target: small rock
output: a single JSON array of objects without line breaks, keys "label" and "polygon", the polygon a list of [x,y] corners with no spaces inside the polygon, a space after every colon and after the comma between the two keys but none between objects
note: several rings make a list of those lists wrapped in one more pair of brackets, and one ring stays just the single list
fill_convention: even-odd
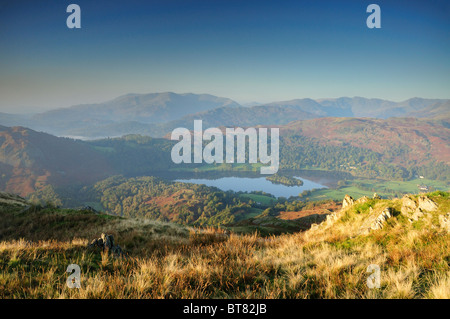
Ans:
[{"label": "small rock", "polygon": [[119,245],[118,245],[111,247],[111,252],[114,256],[118,257],[122,257],[124,253],[122,249]]},{"label": "small rock", "polygon": [[112,235],[107,235],[103,233],[102,232],[101,238],[104,244],[104,249],[112,249],[114,246],[114,239]]},{"label": "small rock", "polygon": [[[381,214],[380,214],[374,219],[368,220],[368,223],[365,223],[360,229],[358,235],[368,235],[371,231],[376,230],[382,229],[387,220],[393,216],[392,213],[392,209],[388,207],[383,210]],[[373,210],[371,206],[369,210],[369,215],[373,214]]]},{"label": "small rock", "polygon": [[437,204],[433,201],[427,196],[419,196],[418,200],[419,204],[418,207],[423,210],[430,211],[434,211],[438,209]]},{"label": "small rock", "polygon": [[450,213],[445,214],[447,215],[439,215],[439,220],[440,226],[448,232],[450,232]]},{"label": "small rock", "polygon": [[338,218],[337,214],[335,213],[330,213],[332,214],[328,214],[326,217],[327,222],[330,223],[331,223],[337,220]]},{"label": "small rock", "polygon": [[373,230],[375,230],[382,229],[385,223],[388,219],[392,217],[391,210],[388,206],[375,220],[372,224],[370,228]]},{"label": "small rock", "polygon": [[99,239],[95,239],[91,241],[91,243],[87,246],[90,248],[97,248],[95,247],[102,248],[103,250],[104,244],[102,238],[97,238]]},{"label": "small rock", "polygon": [[376,193],[374,193],[373,198],[374,199],[381,199],[381,197]]},{"label": "small rock", "polygon": [[417,209],[417,205],[416,203],[410,196],[406,195],[402,198],[402,202],[401,213],[403,214],[407,214],[411,212],[413,212]]},{"label": "small rock", "polygon": [[411,216],[411,219],[415,221],[416,221],[423,217],[424,215],[424,213],[421,208],[418,207]]},{"label": "small rock", "polygon": [[98,214],[99,214],[99,211],[98,211],[90,206],[83,206],[85,207],[81,208],[81,210],[86,211],[92,212]]},{"label": "small rock", "polygon": [[343,200],[342,208],[351,207],[354,203],[355,202],[353,198],[347,194],[346,194]]},{"label": "small rock", "polygon": [[124,256],[124,252],[120,246],[114,244],[114,239],[112,235],[108,235],[104,233],[102,233],[100,238],[94,239],[89,245],[88,243],[88,248],[100,248],[103,250],[101,251],[106,251],[116,257],[120,257]]}]

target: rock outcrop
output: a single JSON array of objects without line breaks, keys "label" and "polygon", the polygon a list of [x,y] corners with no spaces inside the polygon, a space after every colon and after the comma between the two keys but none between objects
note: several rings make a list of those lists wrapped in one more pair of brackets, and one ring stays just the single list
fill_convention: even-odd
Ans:
[{"label": "rock outcrop", "polygon": [[388,219],[392,217],[392,212],[390,208],[388,206],[387,208],[383,210],[381,214],[377,217],[370,227],[372,231],[373,230],[377,230],[382,229],[385,223]]},{"label": "rock outcrop", "polygon": [[356,204],[365,203],[370,200],[369,199],[367,196],[364,196],[358,199],[354,202]]},{"label": "rock outcrop", "polygon": [[13,194],[7,193],[0,191],[0,204],[12,205],[23,206],[29,206],[29,205],[25,199],[17,195]]},{"label": "rock outcrop", "polygon": [[90,206],[85,206],[80,209],[80,210],[84,211],[88,211],[94,213],[99,214],[100,212]]},{"label": "rock outcrop", "polygon": [[353,198],[347,194],[346,194],[343,200],[342,208],[351,207],[355,202]]},{"label": "rock outcrop", "polygon": [[405,195],[402,199],[401,213],[404,215],[409,217],[410,222],[417,221],[425,215],[427,211],[435,211],[437,208],[437,204],[433,201],[427,196],[419,196],[418,203],[414,200],[411,196]]},{"label": "rock outcrop", "polygon": [[417,221],[425,215],[425,214],[422,209],[418,208],[417,208],[411,216],[411,220],[413,221]]},{"label": "rock outcrop", "polygon": [[[374,231],[380,230],[384,228],[389,220],[398,214],[398,205],[400,204],[401,214],[407,218],[412,223],[423,218],[427,221],[431,222],[432,212],[439,209],[438,204],[431,199],[426,195],[417,196],[413,195],[406,195],[399,200],[397,199],[392,200],[390,206],[386,207],[385,203],[390,201],[383,201],[373,200],[380,198],[374,193],[374,199],[364,196],[356,200],[347,194],[344,198],[342,204],[342,209],[338,212],[327,214],[326,218],[326,222],[318,224],[312,224],[310,230],[322,228],[328,228],[334,224],[342,217],[350,213],[355,212],[355,220],[362,223],[356,229],[355,236],[367,235]],[[441,228],[450,232],[450,212],[439,215],[439,223]],[[367,203],[371,205],[366,205],[352,209],[348,209],[356,204]]]},{"label": "rock outcrop", "polygon": [[376,193],[374,193],[373,198],[374,199],[381,199],[381,197]]},{"label": "rock outcrop", "polygon": [[124,253],[122,249],[119,245],[115,245],[114,243],[114,239],[112,235],[108,235],[104,233],[102,233],[100,238],[95,239],[87,246],[90,248],[101,248],[103,252],[104,251],[108,252],[109,253],[115,257],[120,257],[124,256]]},{"label": "rock outcrop", "polygon": [[327,220],[328,224],[330,224],[334,223],[339,217],[337,213],[331,213],[326,216],[326,222]]},{"label": "rock outcrop", "polygon": [[[359,235],[366,235],[375,230],[379,230],[383,228],[387,220],[393,216],[393,212],[391,208],[387,207],[374,219],[373,217],[364,225],[360,228]],[[369,210],[369,215],[373,214],[373,210],[371,206]]]},{"label": "rock outcrop", "polygon": [[447,215],[439,215],[439,220],[440,226],[448,232],[450,232],[450,213],[445,214]]},{"label": "rock outcrop", "polygon": [[402,198],[402,203],[401,212],[404,216],[405,215],[411,212],[413,212],[417,209],[417,205],[416,203],[410,196],[406,195]]},{"label": "rock outcrop", "polygon": [[418,201],[418,207],[423,210],[428,211],[434,211],[438,209],[437,204],[433,201],[427,196],[419,196]]}]

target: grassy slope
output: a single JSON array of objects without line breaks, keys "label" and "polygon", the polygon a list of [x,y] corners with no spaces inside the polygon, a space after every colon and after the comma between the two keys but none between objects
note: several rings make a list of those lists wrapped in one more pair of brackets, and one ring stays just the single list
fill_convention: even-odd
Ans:
[{"label": "grassy slope", "polygon": [[[358,230],[370,215],[368,207],[373,207],[373,215],[379,213],[387,206],[400,211],[400,200],[371,200],[342,211],[338,220],[331,224],[324,223],[316,229],[300,233],[260,239],[257,235],[226,235],[215,229],[192,230],[171,224],[98,215],[93,213],[51,209],[23,211],[23,206],[1,205],[0,244],[0,298],[186,298],[432,298],[450,298],[450,235],[438,226],[438,215],[447,213],[450,209],[449,193],[434,193],[429,195],[439,206],[439,210],[412,224],[403,214],[392,217],[384,228],[366,235],[356,236]],[[88,240],[97,237],[102,230],[114,234],[117,242],[130,253],[130,259],[115,260],[102,253],[87,250],[84,246]],[[68,289],[65,284],[67,266],[72,263],[80,265],[82,270],[81,289]],[[369,264],[378,264],[381,270],[381,288],[369,290],[366,285],[368,274],[366,270]],[[37,241],[41,237],[47,241]]]}]

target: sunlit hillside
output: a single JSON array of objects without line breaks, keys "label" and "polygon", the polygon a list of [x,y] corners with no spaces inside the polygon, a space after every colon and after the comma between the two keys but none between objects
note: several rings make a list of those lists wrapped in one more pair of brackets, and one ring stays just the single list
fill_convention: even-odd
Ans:
[{"label": "sunlit hillside", "polygon": [[[312,225],[310,230],[287,235],[264,237],[257,234],[241,235],[215,228],[192,228],[175,224],[105,215],[92,210],[72,210],[33,206],[19,197],[2,194],[0,228],[0,298],[291,298],[450,298],[450,201],[448,192],[436,192],[421,196],[413,196],[390,200],[365,198],[356,201],[346,196],[341,210],[328,215],[324,222]],[[86,247],[102,233],[111,234],[125,252],[120,258],[103,250]],[[68,288],[66,268],[71,263],[81,267],[81,288]],[[371,273],[366,271],[370,265],[378,265],[380,270],[380,288],[368,288],[367,281]]]}]

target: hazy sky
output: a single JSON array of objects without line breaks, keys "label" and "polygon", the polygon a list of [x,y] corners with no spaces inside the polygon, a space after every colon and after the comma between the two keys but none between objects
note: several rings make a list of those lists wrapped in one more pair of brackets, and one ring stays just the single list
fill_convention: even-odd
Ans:
[{"label": "hazy sky", "polygon": [[[14,112],[37,111],[83,103],[102,102],[126,93],[148,93],[170,91],[178,93],[206,93],[232,98],[239,102],[257,101],[262,102],[308,97],[313,98],[351,96],[377,97],[398,101],[413,97],[450,98],[450,7],[447,1],[312,0],[308,1],[220,0],[191,1],[187,0],[131,1],[54,0],[12,1],[0,1],[0,112]],[[366,8],[371,2],[381,6],[381,29],[369,29],[366,25]],[[81,7],[81,29],[68,29],[66,25],[66,7],[74,2]]]}]

